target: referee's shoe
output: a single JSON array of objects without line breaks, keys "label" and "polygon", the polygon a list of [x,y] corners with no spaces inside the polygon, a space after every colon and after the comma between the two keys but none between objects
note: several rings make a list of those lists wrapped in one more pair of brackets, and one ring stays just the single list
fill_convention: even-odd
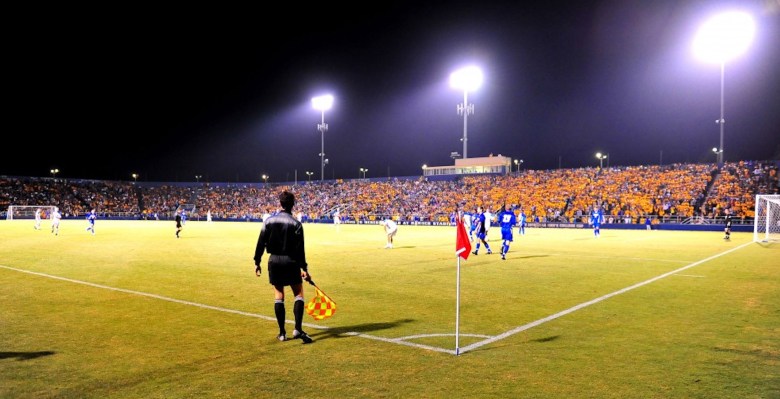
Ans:
[{"label": "referee's shoe", "polygon": [[293,333],[293,339],[301,339],[303,343],[304,344],[308,344],[313,342],[313,339],[306,333],[302,331],[294,330]]}]

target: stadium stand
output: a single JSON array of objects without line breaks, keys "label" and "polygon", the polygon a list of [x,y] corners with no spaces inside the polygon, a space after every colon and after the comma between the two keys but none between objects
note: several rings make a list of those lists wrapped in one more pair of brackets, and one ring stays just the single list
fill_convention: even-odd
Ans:
[{"label": "stadium stand", "polygon": [[339,208],[348,223],[371,223],[388,216],[401,223],[448,224],[456,209],[470,210],[479,205],[495,211],[507,203],[523,208],[531,221],[548,222],[586,223],[588,211],[595,205],[603,206],[608,224],[643,224],[648,216],[654,223],[713,224],[723,217],[725,208],[732,208],[739,224],[752,223],[755,194],[778,194],[778,161],[741,161],[726,164],[719,170],[715,164],[684,164],[543,170],[527,170],[503,174],[474,174],[433,181],[423,177],[341,180],[271,184],[239,183],[152,183],[35,177],[16,177],[0,176],[0,211],[5,212],[9,205],[59,205],[65,218],[81,217],[91,208],[96,208],[101,218],[136,219],[170,219],[181,204],[193,204],[197,210],[189,219],[199,220],[210,210],[213,220],[259,220],[264,213],[272,213],[277,209],[276,193],[285,189],[295,193],[305,222],[331,222],[332,209]]}]

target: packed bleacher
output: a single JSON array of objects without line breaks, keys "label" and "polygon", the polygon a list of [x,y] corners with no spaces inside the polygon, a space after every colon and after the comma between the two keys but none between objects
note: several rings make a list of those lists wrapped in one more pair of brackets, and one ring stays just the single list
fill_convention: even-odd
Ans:
[{"label": "packed bleacher", "polygon": [[430,181],[422,177],[342,180],[277,184],[237,183],[145,184],[141,183],[74,179],[0,176],[0,212],[5,212],[9,205],[57,205],[66,217],[80,217],[93,208],[103,217],[142,219],[170,219],[177,208],[185,204],[194,204],[194,213],[190,218],[203,218],[208,211],[214,220],[255,220],[278,210],[277,194],[283,189],[295,192],[297,199],[296,210],[304,221],[328,221],[336,209],[346,220],[367,221],[388,217],[404,222],[447,222],[455,210],[474,210],[478,205],[498,213],[505,202],[523,210],[531,221],[584,222],[594,206],[602,207],[608,223],[638,223],[649,216],[656,223],[674,219],[697,217],[717,218],[724,215],[727,208],[743,221],[753,218],[755,194],[778,194],[778,161],[725,163],[719,170],[715,164],[686,164],[542,170],[530,170],[504,175],[468,175],[449,180]]}]

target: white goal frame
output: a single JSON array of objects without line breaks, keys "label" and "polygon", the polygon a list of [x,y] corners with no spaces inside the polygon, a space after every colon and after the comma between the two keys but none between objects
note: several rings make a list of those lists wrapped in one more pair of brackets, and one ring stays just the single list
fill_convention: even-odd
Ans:
[{"label": "white goal frame", "polygon": [[40,209],[45,212],[41,216],[41,220],[49,219],[56,206],[50,205],[9,205],[6,216],[6,220],[23,219],[35,219],[35,210]]},{"label": "white goal frame", "polygon": [[780,241],[780,195],[766,195],[761,194],[756,195],[754,219],[754,233],[753,242],[759,242]]}]

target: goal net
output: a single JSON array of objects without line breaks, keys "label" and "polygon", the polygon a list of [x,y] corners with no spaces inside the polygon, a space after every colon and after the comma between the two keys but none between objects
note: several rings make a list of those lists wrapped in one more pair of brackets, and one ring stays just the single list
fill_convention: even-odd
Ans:
[{"label": "goal net", "polygon": [[23,219],[34,219],[35,217],[36,210],[41,209],[40,219],[48,219],[56,206],[44,205],[37,206],[33,205],[9,205],[6,216],[6,220]]},{"label": "goal net", "polygon": [[756,195],[755,211],[754,234],[754,242],[780,241],[780,195]]}]

